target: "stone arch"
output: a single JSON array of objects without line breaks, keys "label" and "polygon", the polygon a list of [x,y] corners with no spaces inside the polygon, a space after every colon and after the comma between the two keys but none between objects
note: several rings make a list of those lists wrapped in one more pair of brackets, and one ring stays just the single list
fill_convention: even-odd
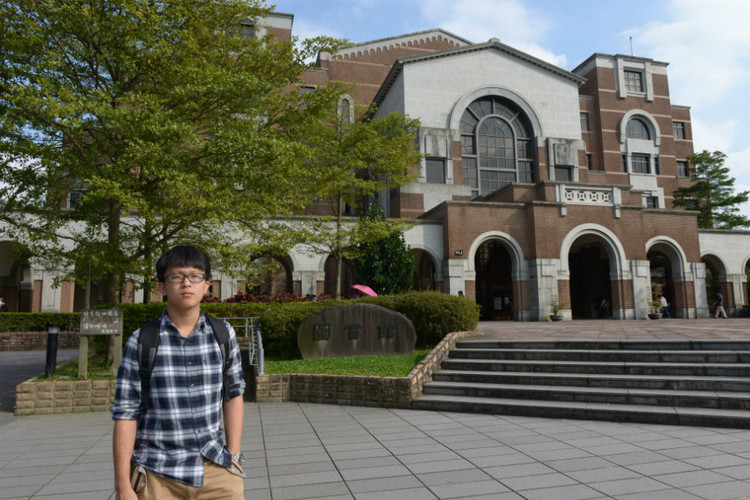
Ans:
[{"label": "stone arch", "polygon": [[260,262],[263,267],[259,276],[248,284],[247,288],[257,295],[275,295],[288,293],[289,294],[294,293],[293,278],[293,274],[295,269],[292,257],[287,254],[270,254],[259,257]]},{"label": "stone arch", "polygon": [[651,301],[658,301],[660,294],[664,296],[670,305],[670,311],[673,316],[686,317],[690,314],[687,312],[690,292],[686,286],[688,265],[686,256],[678,242],[671,238],[664,236],[657,236],[647,241],[645,247],[647,258],[649,262],[649,287],[647,299]]},{"label": "stone arch", "polygon": [[661,251],[669,256],[673,260],[672,265],[672,270],[673,274],[683,280],[685,277],[687,266],[687,259],[684,251],[676,240],[666,236],[657,236],[647,241],[645,245],[645,250],[647,254],[652,251]]},{"label": "stone arch", "polygon": [[518,106],[526,115],[533,129],[532,132],[535,137],[543,136],[544,134],[540,119],[537,113],[527,102],[524,98],[512,91],[501,87],[481,87],[470,92],[464,95],[456,101],[451,111],[449,119],[449,129],[457,131],[460,129],[460,121],[463,114],[466,109],[471,103],[480,98],[488,96],[495,96],[504,98]]},{"label": "stone arch", "polygon": [[526,262],[523,255],[523,251],[519,243],[513,237],[502,231],[488,231],[478,236],[472,243],[469,249],[469,253],[467,263],[467,270],[470,275],[475,275],[474,260],[479,247],[484,243],[491,240],[499,240],[513,250],[510,253],[513,263],[513,280],[524,280],[528,279],[528,270]]},{"label": "stone arch", "polygon": [[621,279],[623,274],[626,261],[625,253],[624,249],[617,236],[611,231],[605,227],[597,224],[588,223],[577,226],[570,231],[562,241],[560,255],[560,274],[564,277],[569,276],[568,256],[571,248],[575,242],[582,236],[590,235],[599,237],[602,241],[606,243],[604,247],[607,252],[610,263],[610,279]]},{"label": "stone arch", "polygon": [[437,282],[441,281],[438,275],[440,274],[439,267],[440,260],[436,254],[428,248],[421,245],[417,246],[412,245],[411,249],[414,259],[415,266],[414,285],[414,290],[432,290],[436,289]]},{"label": "stone arch", "polygon": [[481,314],[484,319],[521,319],[528,308],[528,272],[521,247],[513,237],[500,231],[491,231],[483,234],[476,238],[470,247],[468,256],[466,277],[474,281],[474,299],[481,308]]},{"label": "stone arch", "polygon": [[568,233],[561,244],[557,288],[558,297],[564,310],[569,308],[572,318],[622,317],[622,312],[625,307],[625,294],[621,286],[625,263],[625,252],[619,239],[611,230],[596,224],[584,224],[575,228]]},{"label": "stone arch", "polygon": [[32,312],[33,282],[31,276],[31,268],[29,262],[30,255],[26,249],[15,240],[5,239],[0,241],[0,292],[10,312]]}]

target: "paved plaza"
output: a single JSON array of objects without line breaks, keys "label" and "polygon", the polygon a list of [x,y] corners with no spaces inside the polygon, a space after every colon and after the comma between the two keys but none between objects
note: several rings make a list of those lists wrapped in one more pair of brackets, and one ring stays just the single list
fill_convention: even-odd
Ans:
[{"label": "paved plaza", "polygon": [[[245,483],[247,499],[447,499],[451,498],[534,499],[750,499],[750,430],[551,419],[295,403],[265,404],[247,403],[243,439],[247,477]],[[111,448],[112,423],[108,412],[65,415],[6,417],[0,419],[0,499],[114,499]],[[611,338],[609,334],[628,338],[749,338],[750,321],[734,319],[730,320],[662,321],[595,321],[556,323],[481,323],[479,328],[491,338]]]}]

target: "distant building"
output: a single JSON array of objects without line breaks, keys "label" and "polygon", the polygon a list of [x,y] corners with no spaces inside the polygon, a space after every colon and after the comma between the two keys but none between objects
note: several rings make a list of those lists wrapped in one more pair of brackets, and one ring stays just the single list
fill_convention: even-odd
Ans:
[{"label": "distant building", "polygon": [[[313,87],[336,81],[354,84],[341,106],[346,111],[375,102],[378,116],[397,111],[422,121],[417,139],[420,151],[428,155],[416,168],[418,179],[377,199],[388,216],[414,218],[420,222],[405,235],[416,257],[415,288],[435,289],[476,299],[486,319],[540,320],[551,314],[551,302],[560,301],[565,318],[596,318],[605,299],[615,319],[643,318],[656,293],[668,297],[674,317],[707,317],[713,292],[722,292],[728,313],[748,302],[747,274],[750,264],[750,232],[698,230],[696,214],[672,208],[674,189],[689,185],[687,156],[694,152],[690,108],[670,102],[668,63],[640,57],[596,53],[569,72],[493,39],[474,44],[441,28],[352,45],[335,54],[320,53],[315,69],[304,76],[305,85]],[[320,294],[333,289],[331,259],[326,255],[310,257],[302,251],[274,257],[282,270],[260,285],[258,291]],[[0,288],[10,298],[15,286],[21,310],[77,310],[73,283],[53,290],[40,271],[7,267],[3,276],[6,286]],[[293,15],[273,14],[256,28],[286,40],[291,38]],[[218,277],[213,294],[225,299],[238,288],[229,277]],[[354,280],[350,272],[342,279],[350,286]],[[44,302],[49,293],[58,299]]]}]

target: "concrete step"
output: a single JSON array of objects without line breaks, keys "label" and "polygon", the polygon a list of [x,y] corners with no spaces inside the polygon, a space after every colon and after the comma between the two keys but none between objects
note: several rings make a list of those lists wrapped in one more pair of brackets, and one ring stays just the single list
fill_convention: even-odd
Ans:
[{"label": "concrete step", "polygon": [[514,371],[568,373],[647,375],[689,375],[739,377],[750,377],[750,364],[744,363],[665,363],[615,362],[598,362],[543,360],[538,361],[530,360],[502,360],[470,359],[454,359],[450,357],[441,363],[442,369],[477,371]]},{"label": "concrete step", "polygon": [[540,349],[514,348],[510,349],[461,347],[451,351],[450,355],[452,359],[484,359],[507,360],[548,360],[571,361],[628,361],[656,363],[750,363],[750,350],[660,350],[606,349]]},{"label": "concrete step", "polygon": [[414,401],[413,408],[446,411],[460,411],[548,417],[750,428],[750,340],[621,340],[617,341],[563,340],[497,341],[460,341],[441,364],[441,370],[433,373],[433,380],[424,385],[424,393]]},{"label": "concrete step", "polygon": [[454,382],[434,381],[424,387],[424,395],[443,395],[488,398],[503,398],[554,401],[568,401],[600,403],[707,408],[714,408],[740,410],[750,410],[750,400],[746,393],[722,391],[687,391],[648,389],[631,389],[604,387],[557,386]]},{"label": "concrete step", "polygon": [[750,412],[739,410],[732,410],[680,407],[598,403],[552,401],[434,395],[423,395],[413,401],[413,408],[423,410],[496,414],[539,417],[613,421],[620,422],[643,422],[672,425],[708,426],[746,429],[750,428]]},{"label": "concrete step", "polygon": [[631,388],[700,391],[737,391],[750,393],[750,377],[716,377],[653,375],[590,374],[529,372],[463,371],[459,370],[441,370],[433,374],[433,380],[453,382],[543,385],[564,385],[568,386]]},{"label": "concrete step", "polygon": [[616,350],[620,349],[631,350],[729,350],[750,351],[750,340],[725,339],[699,340],[682,339],[664,340],[579,340],[572,339],[562,340],[492,340],[481,339],[477,340],[461,340],[455,346],[459,348],[500,349],[508,348],[521,349],[577,349],[590,350],[607,349]]}]

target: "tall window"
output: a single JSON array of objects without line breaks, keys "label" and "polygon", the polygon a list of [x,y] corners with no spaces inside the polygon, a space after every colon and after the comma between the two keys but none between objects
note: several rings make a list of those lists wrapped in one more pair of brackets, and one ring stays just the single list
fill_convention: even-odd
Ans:
[{"label": "tall window", "polygon": [[678,177],[688,177],[690,176],[689,172],[688,163],[687,161],[677,161],[677,173]]},{"label": "tall window", "polygon": [[581,111],[580,115],[581,127],[582,131],[589,131],[590,129],[589,118],[589,114]]},{"label": "tall window", "polygon": [[624,73],[626,90],[629,92],[644,93],[643,77],[643,73],[639,71],[625,70]]},{"label": "tall window", "polygon": [[632,172],[635,173],[647,174],[651,173],[649,165],[649,155],[643,154],[633,154],[631,157]]},{"label": "tall window", "polygon": [[673,129],[674,137],[677,139],[686,139],[685,124],[684,122],[673,122]]},{"label": "tall window", "polygon": [[531,128],[525,115],[516,105],[499,97],[487,96],[474,101],[463,114],[460,127],[461,135],[463,171],[463,183],[472,187],[475,195],[488,193],[514,182],[535,182],[535,158]]},{"label": "tall window", "polygon": [[426,158],[425,168],[426,182],[429,183],[445,183],[445,159],[436,158]]}]

